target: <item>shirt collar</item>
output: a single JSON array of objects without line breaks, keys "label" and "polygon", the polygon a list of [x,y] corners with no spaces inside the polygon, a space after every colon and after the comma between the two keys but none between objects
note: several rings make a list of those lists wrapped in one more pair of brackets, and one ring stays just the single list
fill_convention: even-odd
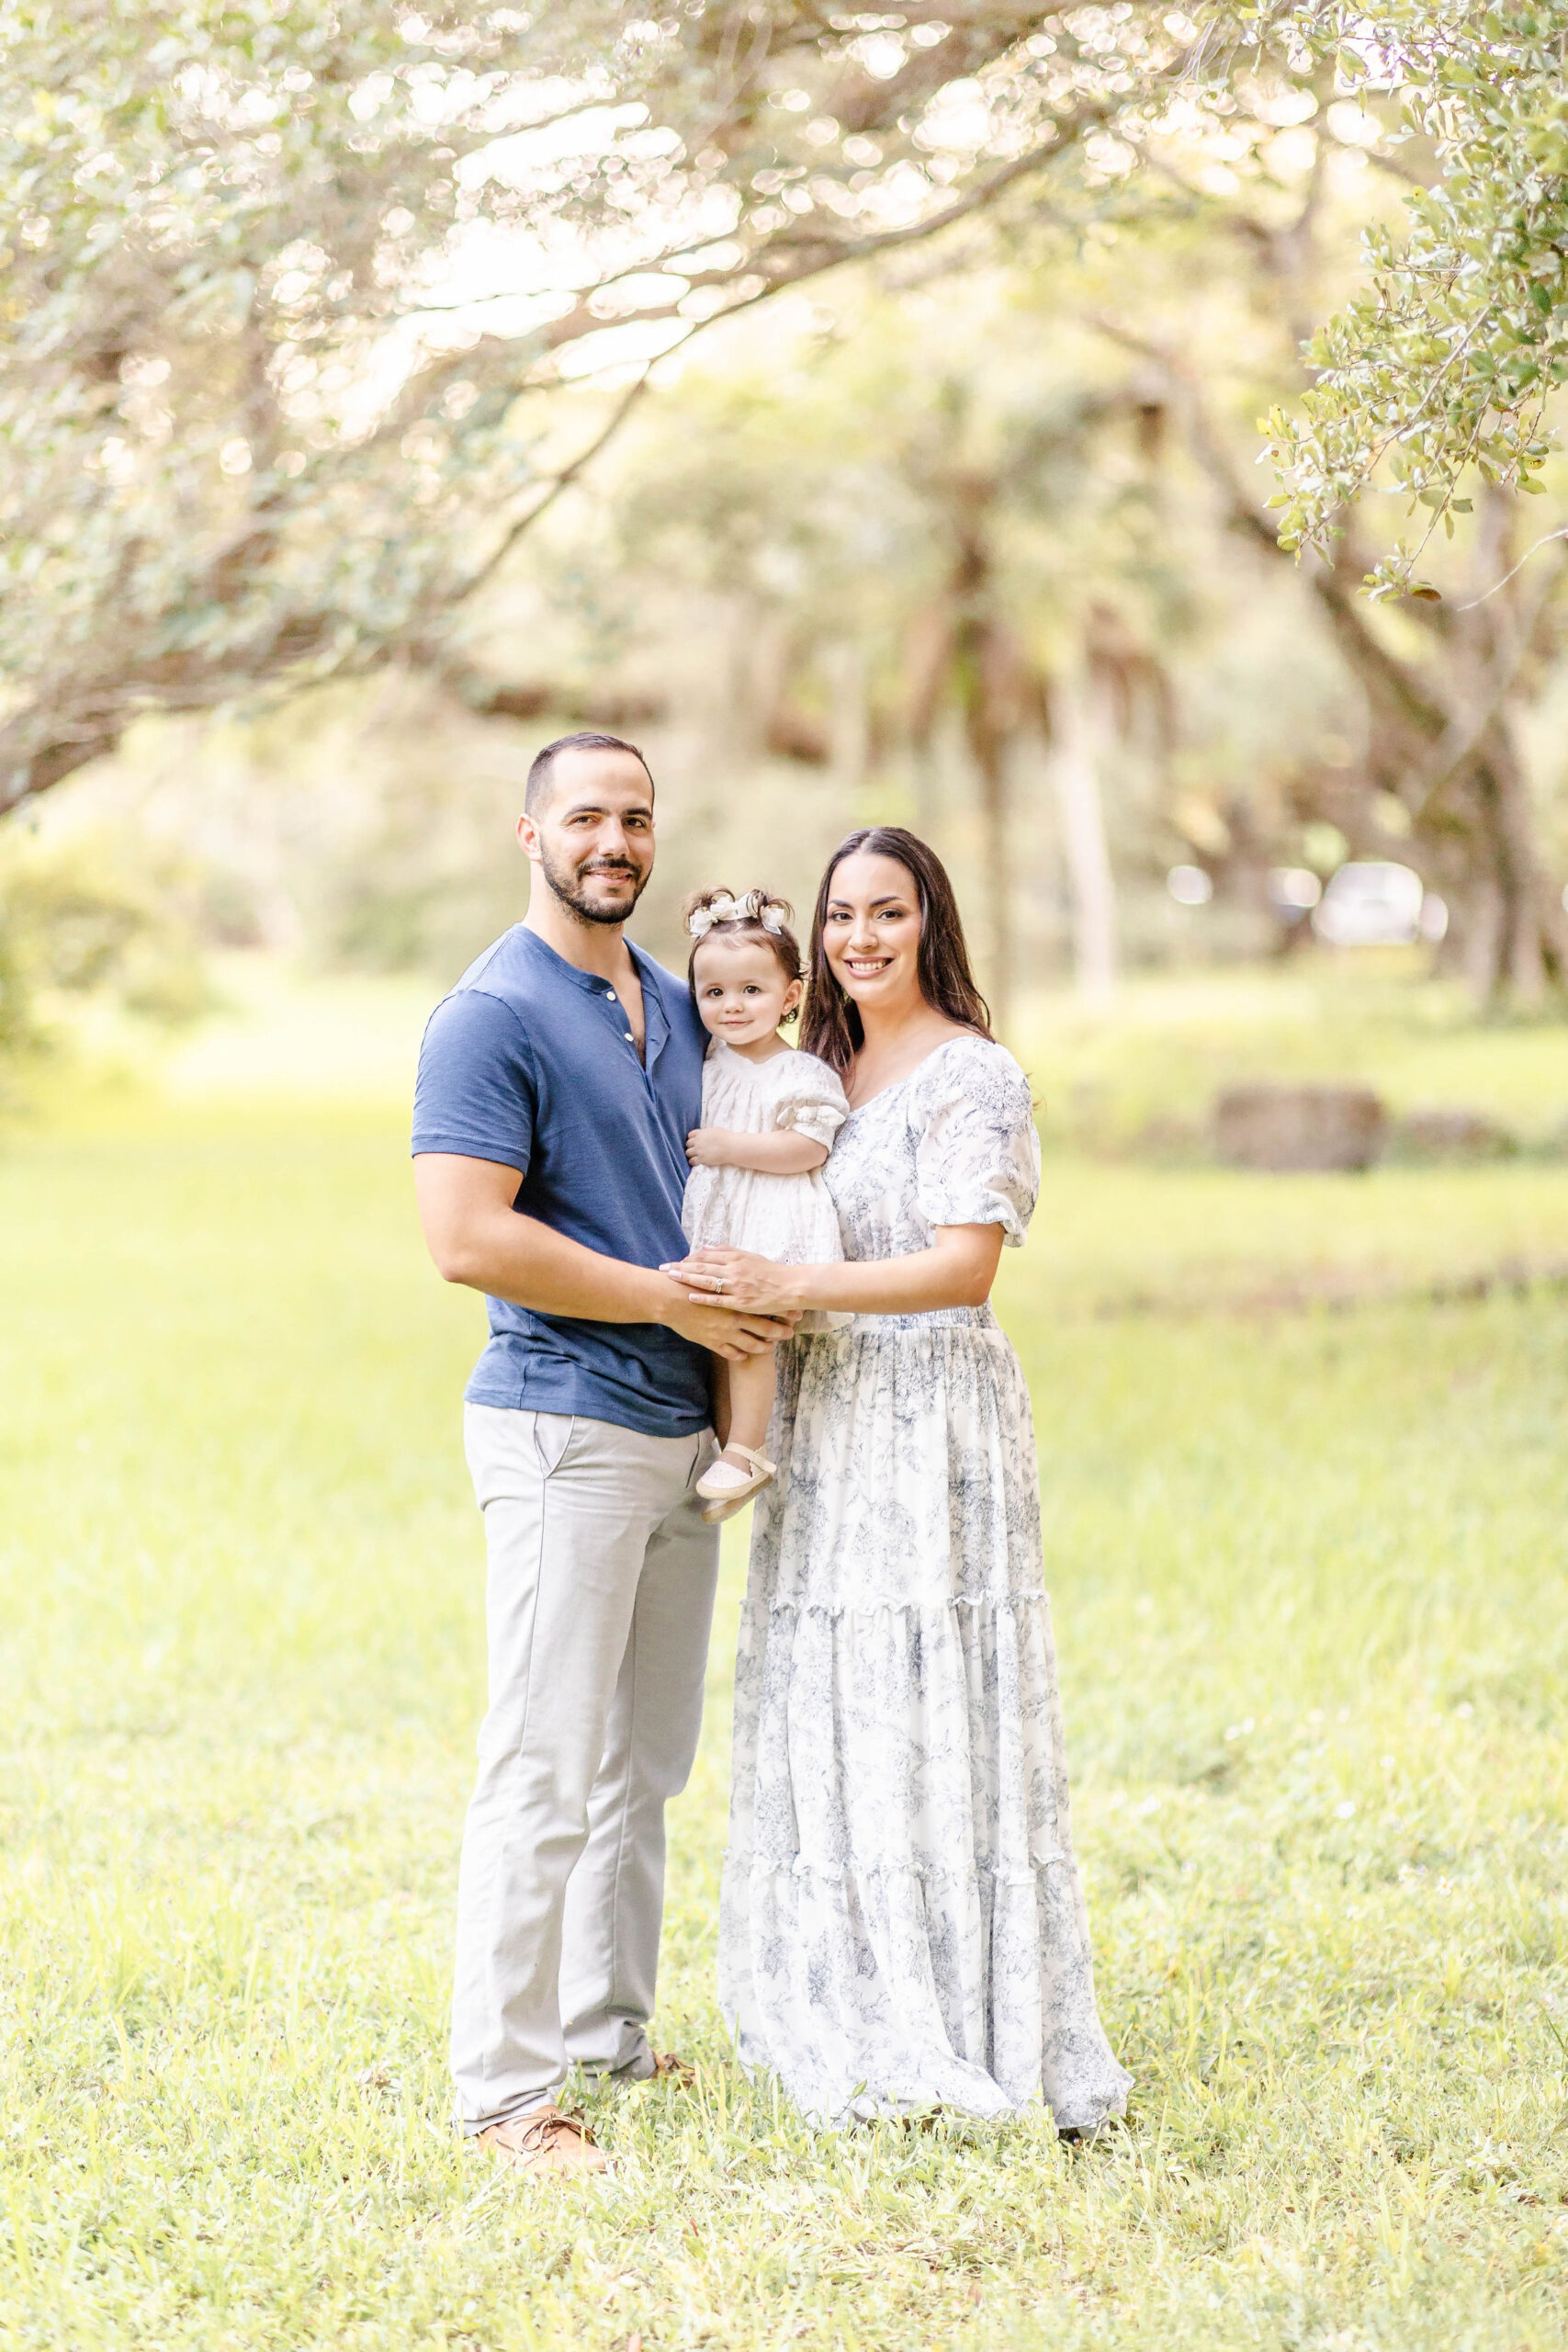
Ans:
[{"label": "shirt collar", "polygon": [[[587,992],[601,997],[614,992],[602,974],[587,971],[571,964],[537,933],[524,925],[518,925],[532,950],[540,953],[558,973]],[[652,958],[633,941],[627,940],[626,944],[646,995],[658,997],[660,968]]]},{"label": "shirt collar", "polygon": [[[628,939],[626,944],[642,987],[645,1027],[643,1067],[650,1072],[668,1042],[671,1031],[662,994],[663,969],[637,944]],[[615,994],[602,974],[588,972],[570,963],[544,939],[523,924],[519,926],[532,949],[544,956],[555,971],[600,1000]]]}]

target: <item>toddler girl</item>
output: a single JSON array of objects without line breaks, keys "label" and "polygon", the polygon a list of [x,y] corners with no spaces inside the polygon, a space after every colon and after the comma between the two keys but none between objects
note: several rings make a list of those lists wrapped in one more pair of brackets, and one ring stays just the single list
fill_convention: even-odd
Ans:
[{"label": "toddler girl", "polygon": [[[692,1250],[713,1244],[745,1249],[783,1263],[836,1262],[843,1256],[835,1206],[818,1172],[850,1109],[838,1075],[816,1057],[785,1046],[777,1031],[797,1012],[803,991],[800,953],[785,902],[756,889],[739,899],[716,889],[688,901],[685,919],[693,940],[688,985],[711,1039],[703,1072],[702,1125],[687,1137],[692,1171],[683,1198],[682,1227]],[[771,1350],[738,1363],[716,1362],[716,1421],[724,1443],[721,1454],[697,1482],[708,1521],[727,1519],[775,1475],[761,1451],[775,1394],[775,1363]],[[840,1315],[807,1316],[798,1329],[830,1329],[849,1319]]]}]

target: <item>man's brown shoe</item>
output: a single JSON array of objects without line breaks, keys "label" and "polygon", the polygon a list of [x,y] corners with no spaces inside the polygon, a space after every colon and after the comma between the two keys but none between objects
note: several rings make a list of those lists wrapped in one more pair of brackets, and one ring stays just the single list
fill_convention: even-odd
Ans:
[{"label": "man's brown shoe", "polygon": [[690,2088],[694,2081],[695,2071],[694,2065],[673,2052],[653,2052],[653,2075],[649,2079],[663,2080],[672,2087]]},{"label": "man's brown shoe", "polygon": [[595,2172],[608,2168],[611,2160],[594,2143],[586,2123],[551,2104],[536,2108],[519,2118],[491,2126],[478,2135],[479,2142],[499,2158],[521,2170],[541,2173],[573,2174]]}]

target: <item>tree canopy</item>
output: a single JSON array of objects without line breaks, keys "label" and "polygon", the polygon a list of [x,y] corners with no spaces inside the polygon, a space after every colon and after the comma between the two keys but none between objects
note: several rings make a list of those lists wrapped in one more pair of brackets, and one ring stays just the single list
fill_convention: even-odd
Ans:
[{"label": "tree canopy", "polygon": [[558,414],[538,398],[594,356],[650,353],[780,288],[933,232],[1035,175],[1094,174],[1093,142],[1182,66],[1193,28],[1161,7],[1049,8],[984,0],[915,0],[893,16],[700,0],[647,17],[615,0],[558,0],[536,13],[484,0],[429,0],[416,11],[367,0],[254,0],[145,12],[98,0],[59,12],[0,0],[0,222],[10,277],[0,345],[0,669],[10,689],[0,733],[0,809],[107,751],[139,710],[195,708],[427,650],[599,437],[564,444]]},{"label": "tree canopy", "polygon": [[1368,575],[1373,594],[1438,592],[1414,575],[1433,530],[1471,511],[1473,478],[1537,493],[1551,447],[1548,404],[1568,379],[1568,11],[1562,0],[1480,7],[1472,0],[1385,0],[1370,7],[1332,1],[1285,15],[1287,36],[1334,62],[1345,80],[1391,114],[1383,152],[1430,148],[1437,170],[1432,184],[1411,187],[1404,232],[1378,222],[1365,235],[1365,284],[1314,339],[1308,354],[1314,375],[1296,416],[1279,404],[1267,421],[1280,474],[1280,535],[1288,546],[1325,550],[1345,511],[1383,473],[1420,527],[1399,540]]}]

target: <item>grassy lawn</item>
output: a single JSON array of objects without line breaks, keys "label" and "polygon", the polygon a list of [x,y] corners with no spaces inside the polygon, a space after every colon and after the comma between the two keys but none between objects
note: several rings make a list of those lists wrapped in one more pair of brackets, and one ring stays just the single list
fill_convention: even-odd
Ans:
[{"label": "grassy lawn", "polygon": [[[1052,1157],[1033,1244],[1008,1261],[1000,1300],[1036,1396],[1048,1552],[1104,2014],[1138,2085],[1128,2131],[1070,2152],[1042,2123],[814,2135],[733,2066],[710,1993],[739,1543],[730,1547],[704,1755],[676,1816],[660,2039],[700,2061],[696,2093],[622,2092],[597,2117],[620,2165],[604,2190],[532,2188],[463,2154],[449,2128],[443,2049],[456,1852],[481,1690],[479,1532],[459,1459],[457,1403],[480,1317],[426,1271],[412,1222],[399,1112],[370,1101],[216,1102],[196,1088],[9,1131],[0,1158],[0,2346],[68,2347],[737,2347],[1323,2346],[1328,2352],[1475,2352],[1568,2343],[1568,1292],[1518,1272],[1568,1262],[1568,1171],[1549,1163],[1285,1181]],[[1432,1283],[1513,1262],[1486,1295],[1432,1304]],[[1534,1032],[1498,1049],[1543,1070],[1552,1040]],[[1117,1069],[1159,1060],[1142,1036]]]}]

